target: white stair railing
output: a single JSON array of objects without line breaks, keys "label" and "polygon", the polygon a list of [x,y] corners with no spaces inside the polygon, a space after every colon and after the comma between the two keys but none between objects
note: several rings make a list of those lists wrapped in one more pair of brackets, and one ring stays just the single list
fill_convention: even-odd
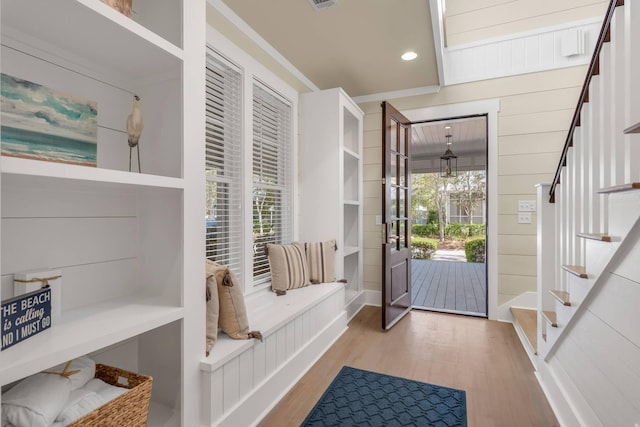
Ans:
[{"label": "white stair railing", "polygon": [[[621,0],[611,0],[578,103],[557,171],[552,184],[538,186],[538,354],[544,357],[553,347],[578,310],[577,306],[584,300],[597,282],[600,274],[616,255],[618,248],[636,222],[634,207],[622,206],[611,207],[608,195],[601,194],[603,189],[624,185],[633,188],[633,182],[640,182],[640,134],[627,134],[623,131],[640,120],[640,50],[640,4]],[[551,327],[542,315],[543,311],[552,312],[557,318],[557,327]],[[621,214],[611,209],[631,209],[630,213]],[[606,236],[611,231],[616,233],[610,238]],[[567,293],[568,301],[561,300]]]}]

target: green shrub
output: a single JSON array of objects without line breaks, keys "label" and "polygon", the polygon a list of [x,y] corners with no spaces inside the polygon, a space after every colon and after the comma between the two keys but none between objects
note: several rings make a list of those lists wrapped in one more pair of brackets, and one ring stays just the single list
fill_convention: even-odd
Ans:
[{"label": "green shrub", "polygon": [[438,225],[439,224],[439,220],[438,211],[434,210],[429,210],[427,214],[427,224],[434,224]]},{"label": "green shrub", "polygon": [[412,254],[412,259],[430,259],[431,255],[438,247],[438,240],[429,238],[416,236],[411,236]]},{"label": "green shrub", "polygon": [[439,228],[438,224],[434,224],[413,224],[411,232],[412,232],[412,236],[426,237],[437,236],[439,233]]},{"label": "green shrub", "polygon": [[467,262],[485,263],[485,236],[475,236],[471,237],[465,241],[465,253]]},{"label": "green shrub", "polygon": [[485,224],[468,224],[450,223],[445,228],[445,235],[452,238],[457,239],[463,239],[474,236],[483,236],[485,233]]}]

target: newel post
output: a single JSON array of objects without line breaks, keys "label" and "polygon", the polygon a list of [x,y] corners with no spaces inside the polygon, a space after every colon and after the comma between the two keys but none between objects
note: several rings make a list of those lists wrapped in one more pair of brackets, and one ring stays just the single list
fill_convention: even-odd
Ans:
[{"label": "newel post", "polygon": [[549,196],[550,184],[536,184],[537,194],[537,305],[538,314],[537,318],[538,344],[538,354],[544,356],[546,346],[542,335],[546,335],[546,324],[541,314],[542,310],[553,310],[554,304],[553,298],[549,291],[557,288],[556,279],[556,269],[559,268],[556,251],[557,246],[556,237],[556,225],[555,204],[549,202]]}]

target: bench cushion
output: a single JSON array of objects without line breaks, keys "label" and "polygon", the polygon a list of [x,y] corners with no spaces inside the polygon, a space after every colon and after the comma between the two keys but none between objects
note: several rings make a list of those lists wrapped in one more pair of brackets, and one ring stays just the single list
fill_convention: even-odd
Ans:
[{"label": "bench cushion", "polygon": [[313,283],[327,283],[336,281],[335,266],[335,260],[337,247],[336,240],[328,240],[323,242],[305,243],[305,249],[309,270],[309,280]]},{"label": "bench cushion", "polygon": [[310,283],[309,279],[308,266],[304,246],[299,243],[295,242],[288,245],[281,245],[267,244],[266,248],[268,255],[271,274],[271,282],[272,290],[278,293],[283,293],[290,289],[294,289],[306,286]]}]

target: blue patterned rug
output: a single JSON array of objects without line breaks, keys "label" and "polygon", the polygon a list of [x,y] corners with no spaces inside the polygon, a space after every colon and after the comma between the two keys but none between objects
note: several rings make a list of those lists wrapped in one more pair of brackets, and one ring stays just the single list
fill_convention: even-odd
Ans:
[{"label": "blue patterned rug", "polygon": [[391,427],[396,426],[467,427],[466,400],[465,391],[425,383],[344,366],[304,421],[301,426],[341,426],[370,426]]}]

